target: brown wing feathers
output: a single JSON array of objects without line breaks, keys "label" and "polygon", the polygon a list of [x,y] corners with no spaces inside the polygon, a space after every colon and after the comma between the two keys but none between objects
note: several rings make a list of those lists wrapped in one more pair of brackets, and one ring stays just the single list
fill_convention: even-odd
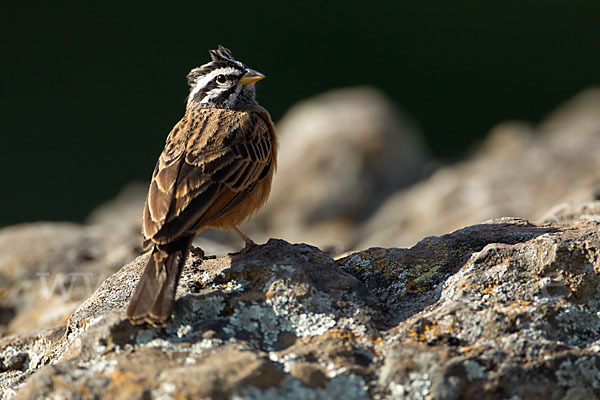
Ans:
[{"label": "brown wing feathers", "polygon": [[144,234],[146,238],[158,243],[166,243],[183,234],[190,234],[219,217],[241,201],[271,166],[272,160],[272,148],[270,126],[258,113],[224,109],[196,109],[188,112],[168,137],[167,144],[154,172],[144,214]]}]

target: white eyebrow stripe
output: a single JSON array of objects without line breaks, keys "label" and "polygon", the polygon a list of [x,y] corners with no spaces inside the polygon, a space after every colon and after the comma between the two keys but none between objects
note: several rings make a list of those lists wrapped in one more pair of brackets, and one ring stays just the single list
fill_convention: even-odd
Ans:
[{"label": "white eyebrow stripe", "polygon": [[222,92],[222,88],[217,87],[208,92],[206,95],[199,103],[203,103],[207,102],[212,99],[216,97]]},{"label": "white eyebrow stripe", "polygon": [[231,67],[223,67],[215,70],[204,76],[196,81],[194,88],[190,94],[189,98],[191,99],[204,87],[213,79],[218,75],[222,74],[226,75],[235,73],[240,71],[238,69]]}]

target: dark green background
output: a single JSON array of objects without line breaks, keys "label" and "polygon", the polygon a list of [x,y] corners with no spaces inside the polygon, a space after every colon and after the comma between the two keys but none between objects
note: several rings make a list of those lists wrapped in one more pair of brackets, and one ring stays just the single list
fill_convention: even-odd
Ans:
[{"label": "dark green background", "polygon": [[335,87],[366,84],[381,88],[419,122],[436,157],[446,161],[462,155],[498,121],[517,118],[535,122],[579,90],[600,83],[600,1],[472,1],[388,1],[350,5],[346,2],[306,1],[300,3],[200,1],[178,6],[156,6],[151,3],[104,4],[98,7],[75,3],[45,2],[3,6],[1,17],[2,62],[0,67],[1,93],[0,225],[33,220],[81,220],[94,206],[115,195],[126,182],[148,179],[170,129],[183,113],[187,91],[185,76],[189,69],[208,61],[207,50],[221,44],[231,48],[236,57],[269,76],[259,86],[259,99],[277,121],[294,102]]}]

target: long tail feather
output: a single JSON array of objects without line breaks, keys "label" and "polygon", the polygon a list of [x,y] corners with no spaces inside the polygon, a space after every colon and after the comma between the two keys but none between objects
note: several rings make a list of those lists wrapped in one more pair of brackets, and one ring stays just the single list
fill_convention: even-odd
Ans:
[{"label": "long tail feather", "polygon": [[176,289],[188,252],[191,241],[189,237],[164,245],[155,245],[153,249],[137,287],[129,303],[126,316],[133,325],[148,323],[154,326],[165,326],[173,311]]}]

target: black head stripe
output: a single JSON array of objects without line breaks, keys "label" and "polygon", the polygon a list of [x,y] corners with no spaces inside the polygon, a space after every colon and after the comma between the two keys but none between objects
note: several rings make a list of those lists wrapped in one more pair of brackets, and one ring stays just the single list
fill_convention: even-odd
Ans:
[{"label": "black head stripe", "polygon": [[[236,80],[236,81],[242,76],[242,72],[240,70],[240,73],[236,73],[222,74],[228,81],[232,80]],[[216,80],[216,76],[215,79],[213,80]]]},{"label": "black head stripe", "polygon": [[[217,75],[210,81],[201,89],[195,94],[194,98],[199,101],[203,99],[210,91],[222,85],[218,83],[217,80],[218,75]],[[219,105],[219,100],[223,98],[226,100],[229,96],[235,89],[235,84],[232,87],[225,90],[216,97],[212,101]],[[223,74],[227,80],[236,80],[236,81],[240,78],[241,74],[229,73],[231,74]],[[227,96],[223,95],[228,92]]]},{"label": "black head stripe", "polygon": [[240,75],[241,76],[246,68],[242,63],[236,62],[219,60],[217,61],[213,61],[203,65],[201,67],[195,68],[190,71],[187,76],[187,81],[189,86],[193,86],[194,84],[201,76],[206,75],[217,69],[222,68],[233,68],[239,70],[239,74],[238,79]]},{"label": "black head stripe", "polygon": [[219,95],[212,100],[216,104],[222,104],[226,102],[234,91],[236,90],[236,86],[235,85],[220,93],[219,94]]}]

